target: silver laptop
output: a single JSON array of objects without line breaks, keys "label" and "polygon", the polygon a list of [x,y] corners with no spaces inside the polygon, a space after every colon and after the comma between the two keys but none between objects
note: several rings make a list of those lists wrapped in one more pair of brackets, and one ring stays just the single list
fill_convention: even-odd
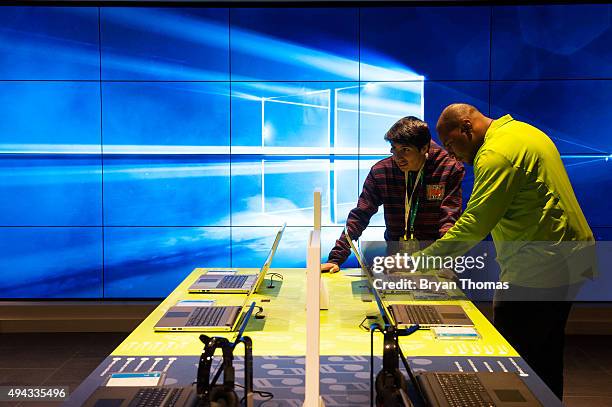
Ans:
[{"label": "silver laptop", "polygon": [[445,406],[468,405],[506,407],[542,407],[542,403],[538,400],[518,374],[513,372],[420,372],[415,374],[418,389],[428,406]]},{"label": "silver laptop", "polygon": [[108,387],[104,386],[98,387],[83,405],[83,407],[128,407],[139,406],[162,407],[194,407],[199,405],[196,385],[182,387],[172,386],[148,387]]},{"label": "silver laptop", "polygon": [[[404,270],[402,271],[392,271],[381,274],[381,278],[386,282],[391,282],[396,283],[404,281],[411,281],[418,286],[421,282],[421,280],[425,280],[429,282],[428,287],[432,287],[432,282],[439,282],[440,280],[436,277],[432,275],[426,275],[418,273],[412,273]],[[413,295],[421,299],[450,299],[450,294],[444,289],[435,290],[418,288],[414,290]],[[366,264],[363,259],[360,251],[355,245],[348,233],[345,226],[344,233],[353,253],[356,257],[364,274],[366,275],[370,275],[369,267]],[[379,290],[382,294],[405,294],[406,290],[392,289],[387,288]]]},{"label": "silver laptop", "polygon": [[277,232],[274,242],[266,259],[258,274],[237,274],[233,271],[209,271],[199,277],[194,284],[191,285],[188,290],[191,293],[252,293],[257,291],[263,282],[272,262],[274,256],[286,226],[286,222]]},{"label": "silver laptop", "polygon": [[221,332],[234,331],[238,324],[240,314],[245,305],[249,297],[247,296],[242,306],[226,306],[214,305],[214,302],[209,300],[189,300],[179,301],[176,305],[172,306],[156,324],[153,330],[162,332],[175,331],[202,332]]},{"label": "silver laptop", "polygon": [[422,329],[426,329],[434,327],[474,327],[473,323],[460,305],[433,305],[411,304],[392,304],[387,308],[390,312],[395,326],[400,329],[408,328],[416,324]]},{"label": "silver laptop", "polygon": [[[85,403],[83,407],[98,407],[102,406],[121,407],[129,407],[145,405],[148,406],[171,407],[194,407],[200,405],[195,385],[180,387],[173,386],[143,387],[115,387],[101,386],[93,393]],[[255,307],[255,302],[252,302],[241,323],[234,342],[234,348],[244,333],[244,332]]]},{"label": "silver laptop", "polygon": [[[436,371],[413,373],[409,365],[406,365],[410,379],[425,401],[425,405],[447,407],[468,405],[510,407],[520,406],[525,407],[541,407],[541,405],[525,384],[516,373],[506,372],[440,372]],[[385,327],[389,325],[395,325],[392,316],[389,312],[392,307],[386,307],[377,292],[372,286],[373,295]],[[403,393],[402,398],[405,406],[412,406]],[[409,328],[407,326],[403,326],[399,329]]]},{"label": "silver laptop", "polygon": [[[393,304],[389,306],[383,305],[385,312],[394,326],[399,329],[404,329],[412,326],[418,324],[421,329],[428,329],[432,327],[443,326],[474,327],[473,323],[460,305],[432,305],[410,304]],[[384,304],[379,296],[379,291],[384,292],[383,290],[376,290],[374,287],[372,274],[361,256],[359,251],[348,234],[345,227],[345,236],[362,269],[362,271],[367,277],[370,283],[370,288],[377,301],[380,300],[381,305]]]}]

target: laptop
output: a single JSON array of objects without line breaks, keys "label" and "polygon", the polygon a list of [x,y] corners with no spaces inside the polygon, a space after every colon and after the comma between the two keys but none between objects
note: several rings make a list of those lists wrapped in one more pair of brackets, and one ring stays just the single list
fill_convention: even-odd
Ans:
[{"label": "laptop", "polygon": [[274,256],[286,226],[286,222],[277,232],[274,242],[264,263],[258,274],[236,274],[235,271],[210,271],[200,276],[193,285],[189,287],[188,292],[193,293],[252,293],[257,291],[263,282],[272,262]]},{"label": "laptop", "polygon": [[[410,378],[415,384],[426,404],[432,407],[459,407],[472,406],[495,407],[543,407],[516,373],[506,372],[422,372],[414,374],[408,365],[408,373]],[[373,294],[380,314],[385,325],[393,324],[393,320],[377,292],[373,289]],[[411,405],[405,400],[404,405]]]},{"label": "laptop", "polygon": [[85,407],[134,407],[138,406],[157,407],[190,407],[199,405],[199,401],[195,385],[183,386],[185,387],[170,386],[148,387],[108,387],[104,386],[98,387],[83,405]]},{"label": "laptop", "polygon": [[182,301],[171,307],[155,325],[153,330],[162,332],[175,331],[202,332],[234,331],[239,321],[239,317],[242,310],[248,300],[248,295],[243,306],[224,306],[214,305],[214,302],[209,300],[190,300]]},{"label": "laptop", "polygon": [[[430,275],[426,275],[418,273],[412,273],[406,270],[392,269],[385,268],[385,270],[382,274],[384,277],[384,281],[391,282],[399,282],[403,280],[415,281],[418,285],[421,279],[426,280],[429,282],[436,282],[440,281],[437,277]],[[344,233],[352,251],[355,255],[364,273],[369,274],[371,269],[366,264],[359,249],[355,245],[353,241],[350,237],[345,226]],[[382,290],[386,292],[400,292],[397,290]],[[420,291],[431,291],[429,290],[419,290]],[[442,293],[441,290],[435,292]]]},{"label": "laptop", "polygon": [[[256,302],[252,302],[248,310],[245,315],[233,341],[232,346],[233,350],[240,343],[249,321],[254,311],[255,306]],[[218,367],[216,372],[212,379],[211,386],[215,385],[223,370],[223,364],[220,364]],[[252,382],[251,385],[252,388]]]},{"label": "laptop", "polygon": [[[171,386],[139,387],[117,387],[101,386],[91,395],[84,405],[86,407],[132,407],[136,406],[157,407],[190,407],[199,405],[199,399],[197,396],[197,388],[193,385],[183,387]],[[234,341],[234,347],[238,343],[244,332],[255,307],[255,302],[252,302],[242,321],[240,328]]]},{"label": "laptop", "polygon": [[[428,329],[432,327],[443,326],[474,327],[473,323],[460,305],[432,305],[410,304],[394,304],[384,309],[388,311],[389,320],[399,329],[404,329],[417,324],[422,329]],[[345,236],[362,269],[363,273],[367,276],[370,283],[372,293],[375,297],[379,296],[378,291],[374,287],[372,274],[363,259],[347,232],[345,227]],[[385,289],[380,291],[385,293]]]},{"label": "laptop", "polygon": [[415,374],[416,383],[420,393],[428,406],[453,407],[477,406],[494,407],[542,407],[542,405],[523,381],[517,373],[509,372],[423,372]]},{"label": "laptop", "polygon": [[423,329],[441,326],[447,327],[451,326],[458,327],[474,327],[473,323],[460,305],[433,305],[411,304],[393,304],[388,307],[390,311],[396,328],[402,329],[417,324]]}]

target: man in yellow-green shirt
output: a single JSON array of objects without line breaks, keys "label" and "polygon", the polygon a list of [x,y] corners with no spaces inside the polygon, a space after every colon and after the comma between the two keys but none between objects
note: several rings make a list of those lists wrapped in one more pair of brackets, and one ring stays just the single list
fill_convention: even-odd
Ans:
[{"label": "man in yellow-green shirt", "polygon": [[590,245],[594,238],[576,198],[557,149],[548,136],[533,126],[516,120],[509,115],[494,120],[485,116],[474,107],[466,104],[453,104],[443,110],[437,124],[437,131],[448,152],[459,160],[472,165],[474,170],[474,187],[465,211],[444,236],[424,251],[424,255],[441,255],[446,246],[464,251],[483,239],[490,233],[496,246],[497,260],[501,269],[500,280],[510,283],[511,290],[496,292],[494,304],[494,324],[560,399],[563,393],[563,364],[564,330],[572,303],[560,297],[542,298],[541,293],[557,293],[579,282],[584,273],[568,263],[570,258],[583,257],[579,253],[583,245]]}]

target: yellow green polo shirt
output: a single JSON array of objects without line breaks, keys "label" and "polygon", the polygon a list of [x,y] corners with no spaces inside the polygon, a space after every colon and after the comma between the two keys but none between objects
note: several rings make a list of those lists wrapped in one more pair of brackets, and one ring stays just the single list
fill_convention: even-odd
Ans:
[{"label": "yellow green polo shirt", "polygon": [[[501,280],[529,286],[540,286],[543,279],[551,283],[550,276],[541,273],[550,273],[551,255],[560,242],[577,241],[593,241],[593,234],[578,203],[556,146],[546,134],[531,125],[515,120],[509,114],[493,121],[485,135],[484,143],[478,151],[474,161],[474,186],[466,209],[452,228],[423,254],[430,255],[435,254],[441,242],[465,242],[471,247],[491,233],[496,247],[498,261],[501,267]],[[526,242],[539,242],[532,245]]]}]

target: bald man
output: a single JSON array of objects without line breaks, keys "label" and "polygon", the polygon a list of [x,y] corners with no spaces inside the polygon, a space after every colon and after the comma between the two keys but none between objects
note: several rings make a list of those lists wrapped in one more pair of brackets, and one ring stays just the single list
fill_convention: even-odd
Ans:
[{"label": "bald man", "polygon": [[459,245],[464,251],[491,234],[496,247],[497,259],[501,269],[500,280],[510,283],[510,290],[498,290],[495,294],[493,323],[560,399],[563,394],[563,364],[564,330],[572,302],[557,294],[565,291],[575,281],[568,281],[569,271],[565,255],[559,257],[557,249],[568,243],[573,257],[580,246],[575,242],[592,242],[594,238],[576,198],[557,149],[548,136],[536,128],[506,115],[494,120],[484,115],[473,106],[466,104],[452,104],[443,110],[435,128],[448,153],[463,162],[474,166],[474,186],[466,210],[444,236],[422,253],[426,255],[441,255],[446,244],[447,248]]}]

